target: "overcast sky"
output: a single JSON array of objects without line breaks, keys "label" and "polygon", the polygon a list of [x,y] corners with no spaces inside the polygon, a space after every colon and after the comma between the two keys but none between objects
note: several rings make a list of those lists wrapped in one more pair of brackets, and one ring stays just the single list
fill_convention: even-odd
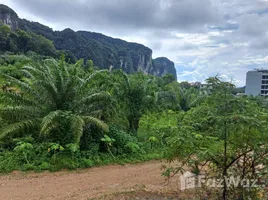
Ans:
[{"label": "overcast sky", "polygon": [[268,69],[268,0],[75,0],[0,0],[0,2],[9,6],[15,10],[21,18],[25,18],[32,21],[37,21],[51,27],[55,30],[61,30],[68,27],[77,30],[85,30],[103,33],[110,36],[117,37],[130,41],[141,43],[153,49],[153,57],[164,56],[175,62],[179,81],[203,81],[210,76],[218,74],[224,79],[231,80],[238,86],[245,86],[246,71],[256,68],[263,68]]}]

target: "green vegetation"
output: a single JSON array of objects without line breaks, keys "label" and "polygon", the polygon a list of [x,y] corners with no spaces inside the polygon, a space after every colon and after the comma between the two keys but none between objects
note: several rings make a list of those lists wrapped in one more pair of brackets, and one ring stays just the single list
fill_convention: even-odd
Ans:
[{"label": "green vegetation", "polygon": [[[262,185],[267,179],[267,151],[268,138],[267,129],[267,119],[268,121],[267,107],[262,107],[258,105],[255,98],[242,97],[237,97],[232,94],[234,86],[227,82],[223,82],[216,77],[214,78],[209,78],[207,82],[210,88],[210,95],[206,97],[201,105],[190,110],[186,113],[184,113],[171,137],[168,138],[168,144],[167,157],[171,160],[178,159],[182,164],[175,168],[168,169],[165,175],[169,176],[173,173],[183,172],[187,168],[197,175],[205,168],[209,166],[209,174],[215,177],[223,179],[222,199],[231,199],[236,196],[240,199],[258,199],[257,191],[261,189]],[[233,176],[243,179],[252,180],[258,180],[259,188],[246,188],[239,184],[235,187],[229,187],[229,180],[222,178]],[[264,98],[258,97],[259,100],[266,101]]]},{"label": "green vegetation", "polygon": [[111,163],[137,162],[152,159],[163,158],[159,148],[153,148],[158,146],[148,144],[149,139],[137,135],[139,121],[144,114],[156,110],[161,110],[157,105],[158,99],[156,94],[160,93],[162,79],[141,74],[126,75],[122,70],[97,70],[92,61],[84,62],[80,60],[74,64],[66,63],[64,56],[59,60],[43,57],[31,52],[26,55],[12,55],[8,54],[2,55],[0,59],[1,67],[0,120],[1,155],[0,172],[8,172],[16,169],[25,170],[57,170],[66,168],[73,169]]},{"label": "green vegetation", "polygon": [[[35,171],[85,168],[100,165],[115,163],[140,162],[145,160],[166,158],[171,161],[178,159],[181,165],[177,167],[167,169],[163,174],[169,177],[189,169],[196,174],[206,172],[218,178],[234,174],[243,178],[263,180],[267,177],[267,151],[268,137],[266,124],[268,119],[267,108],[267,99],[260,97],[237,97],[232,94],[234,86],[215,77],[207,79],[208,91],[201,91],[197,87],[182,83],[177,83],[169,74],[161,78],[139,73],[128,75],[121,70],[99,70],[92,61],[85,62],[80,60],[73,64],[69,62],[62,56],[60,60],[49,58],[30,52],[24,55],[17,55],[5,54],[0,57],[0,82],[1,86],[0,99],[0,172],[4,173],[14,170],[35,170]],[[224,182],[224,187],[214,191],[223,199],[235,196],[245,199],[249,197],[256,200],[261,188],[246,189],[241,186],[234,188],[227,188],[227,182]]]},{"label": "green vegetation", "polygon": [[25,53],[29,51],[32,51],[37,53],[41,55],[50,56],[56,57],[57,52],[53,44],[53,42],[40,35],[35,34],[31,32],[28,32],[28,33],[24,31],[19,29],[15,32],[11,31],[10,27],[9,27],[5,25],[1,25],[0,28],[0,47],[1,51],[5,52],[7,51],[16,53],[20,52]]}]

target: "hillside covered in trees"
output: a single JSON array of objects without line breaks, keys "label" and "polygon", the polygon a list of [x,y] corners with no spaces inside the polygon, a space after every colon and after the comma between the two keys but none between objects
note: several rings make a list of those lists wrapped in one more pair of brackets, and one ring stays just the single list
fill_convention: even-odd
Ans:
[{"label": "hillside covered in trees", "polygon": [[58,56],[63,53],[74,63],[76,59],[92,60],[99,68],[108,69],[111,65],[116,69],[122,69],[128,73],[132,73],[140,71],[146,74],[150,74],[158,76],[163,76],[166,74],[171,74],[177,79],[176,70],[173,62],[169,61],[167,58],[163,59],[152,59],[152,50],[140,44],[127,42],[122,40],[109,37],[102,34],[84,31],[80,31],[76,32],[68,28],[62,31],[54,31],[50,28],[37,22],[31,22],[25,19],[20,19],[16,13],[10,8],[4,5],[0,5],[0,21],[10,27],[2,26],[0,28],[0,51],[23,52],[32,51],[47,56]]}]

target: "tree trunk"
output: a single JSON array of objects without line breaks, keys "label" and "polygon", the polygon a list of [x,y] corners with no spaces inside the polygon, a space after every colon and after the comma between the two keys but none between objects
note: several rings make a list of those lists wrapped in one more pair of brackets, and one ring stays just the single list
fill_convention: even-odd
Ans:
[{"label": "tree trunk", "polygon": [[129,129],[133,134],[137,135],[137,133],[139,126],[139,120],[141,119],[137,118],[133,118],[129,119]]},{"label": "tree trunk", "polygon": [[[228,160],[227,155],[227,146],[228,148],[227,139],[228,139],[227,124],[226,119],[224,119],[224,159],[223,174],[224,186],[222,196],[223,200],[227,200],[227,178],[228,174],[227,172],[228,168],[227,163]],[[227,97],[227,92],[225,89],[225,101],[224,108],[226,114],[227,111],[227,101],[226,103]]]},{"label": "tree trunk", "polygon": [[[227,171],[227,138],[225,138],[224,145],[224,165],[223,174],[224,186],[222,195],[223,199],[223,200],[227,200],[227,184],[226,179],[227,181],[227,174],[228,176]],[[226,136],[226,133],[225,134]]]}]

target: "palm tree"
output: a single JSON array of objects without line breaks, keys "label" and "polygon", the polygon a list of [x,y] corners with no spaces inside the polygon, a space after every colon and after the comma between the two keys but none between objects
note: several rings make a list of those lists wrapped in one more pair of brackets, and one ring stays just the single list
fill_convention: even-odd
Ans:
[{"label": "palm tree", "polygon": [[141,73],[137,73],[132,75],[127,74],[121,70],[112,70],[111,77],[112,82],[109,87],[112,89],[111,93],[116,97],[119,108],[120,106],[120,111],[124,111],[121,116],[125,117],[128,123],[128,129],[135,134],[137,133],[140,118],[149,107],[153,105],[149,103],[152,99],[151,98],[152,89],[148,87],[153,80]]},{"label": "palm tree", "polygon": [[181,108],[183,111],[187,111],[194,107],[198,105],[202,102],[202,100],[206,95],[202,93],[201,93],[196,89],[192,87],[188,89],[182,88],[180,88],[180,104]]},{"label": "palm tree", "polygon": [[142,116],[147,112],[155,110],[161,110],[175,107],[174,104],[176,104],[176,99],[172,93],[165,91],[159,86],[157,77],[150,76],[139,73],[128,75],[121,70],[117,70],[113,72],[115,81],[112,86],[115,91],[115,95],[120,103],[120,108],[125,111],[125,115],[127,119],[128,123],[128,128],[132,133],[136,134],[138,130],[139,126],[139,122]]},{"label": "palm tree", "polygon": [[82,69],[83,61],[79,61],[74,65],[65,63],[62,58],[60,62],[50,59],[44,61],[42,65],[37,64],[35,67],[29,66],[24,67],[19,71],[23,74],[23,78],[19,79],[9,74],[1,74],[4,78],[9,88],[17,88],[15,89],[5,89],[0,92],[0,116],[10,124],[0,130],[0,139],[10,135],[21,133],[25,134],[37,129],[41,136],[46,136],[50,135],[62,125],[63,121],[67,124],[68,133],[72,134],[73,138],[73,142],[79,144],[83,131],[85,125],[89,124],[93,124],[99,127],[103,130],[108,131],[108,125],[100,119],[106,102],[110,99],[110,96],[106,93],[93,86],[97,75],[104,71],[97,71],[87,75]]}]

